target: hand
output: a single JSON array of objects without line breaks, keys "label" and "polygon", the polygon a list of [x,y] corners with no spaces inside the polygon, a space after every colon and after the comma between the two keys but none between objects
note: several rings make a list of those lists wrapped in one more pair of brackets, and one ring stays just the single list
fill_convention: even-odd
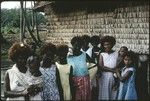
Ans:
[{"label": "hand", "polygon": [[29,93],[30,96],[34,96],[38,93],[39,93],[40,90],[38,89],[40,88],[35,85],[31,85],[28,89]]},{"label": "hand", "polygon": [[27,95],[29,93],[27,89],[26,89],[24,90],[23,90],[21,94],[23,95]]}]

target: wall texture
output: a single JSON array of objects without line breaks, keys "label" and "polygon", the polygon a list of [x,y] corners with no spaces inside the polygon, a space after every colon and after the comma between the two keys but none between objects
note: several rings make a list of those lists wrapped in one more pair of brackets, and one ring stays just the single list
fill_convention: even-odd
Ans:
[{"label": "wall texture", "polygon": [[48,36],[46,40],[49,41],[53,42],[54,44],[58,44],[63,42],[69,45],[70,45],[70,40],[73,36],[87,34],[91,36],[94,35],[99,35],[103,36],[107,35],[114,36],[116,39],[116,44],[114,48],[114,49],[118,50],[121,46],[127,46],[129,49],[134,51],[138,53],[149,54],[149,7],[148,2],[137,2],[133,1],[127,2],[110,2],[106,1],[100,2],[84,2],[76,3],[78,2],[70,3],[66,2],[52,3],[46,6],[45,7],[44,11],[48,20],[47,24],[49,32]]}]

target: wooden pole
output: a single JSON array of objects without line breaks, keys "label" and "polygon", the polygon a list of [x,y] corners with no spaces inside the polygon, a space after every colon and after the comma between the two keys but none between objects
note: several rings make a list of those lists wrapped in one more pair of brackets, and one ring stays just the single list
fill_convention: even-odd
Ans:
[{"label": "wooden pole", "polygon": [[20,3],[20,42],[23,42],[23,1],[21,0]]},{"label": "wooden pole", "polygon": [[[26,20],[24,16],[23,17],[23,38],[26,38],[25,34],[26,32],[25,33],[26,29],[25,31],[26,27],[26,22],[25,24]],[[25,0],[23,6],[24,4],[24,12],[26,12],[26,2]],[[27,14],[25,13],[24,13],[22,14]]]}]

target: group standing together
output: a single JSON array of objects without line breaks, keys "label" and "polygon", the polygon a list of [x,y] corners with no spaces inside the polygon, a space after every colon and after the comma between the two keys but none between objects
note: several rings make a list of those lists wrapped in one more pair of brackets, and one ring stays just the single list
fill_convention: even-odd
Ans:
[{"label": "group standing together", "polygon": [[134,60],[135,56],[133,51],[128,51],[128,48],[126,46],[122,46],[118,52],[112,49],[116,42],[115,38],[111,36],[106,36],[100,37],[96,35],[92,36],[84,35],[82,36],[76,36],[71,39],[71,43],[72,47],[68,47],[67,45],[63,44],[57,46],[51,43],[47,43],[43,44],[40,48],[40,52],[37,54],[34,49],[31,48],[29,44],[22,44],[16,43],[11,46],[9,50],[9,57],[14,63],[13,67],[6,72],[5,79],[5,94],[6,100],[45,100],[43,101],[50,100],[137,100],[137,96],[135,86],[135,82],[136,70],[134,64]]}]

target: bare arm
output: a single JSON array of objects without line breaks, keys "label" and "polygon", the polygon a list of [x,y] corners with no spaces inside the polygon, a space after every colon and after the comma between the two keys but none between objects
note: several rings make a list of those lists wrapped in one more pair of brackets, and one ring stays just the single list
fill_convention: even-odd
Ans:
[{"label": "bare arm", "polygon": [[128,78],[130,78],[133,72],[131,71],[127,71],[124,76],[121,76],[120,72],[119,74],[119,69],[117,69],[116,73],[118,77],[121,82],[125,82]]},{"label": "bare arm", "polygon": [[86,53],[86,58],[88,62],[95,63],[90,56]]},{"label": "bare arm", "polygon": [[13,98],[13,97],[26,96],[28,92],[26,91],[28,90],[20,91],[11,91],[10,88],[10,81],[8,73],[6,71],[5,78],[5,84],[4,82],[5,86],[4,95],[6,98],[9,97]]}]

